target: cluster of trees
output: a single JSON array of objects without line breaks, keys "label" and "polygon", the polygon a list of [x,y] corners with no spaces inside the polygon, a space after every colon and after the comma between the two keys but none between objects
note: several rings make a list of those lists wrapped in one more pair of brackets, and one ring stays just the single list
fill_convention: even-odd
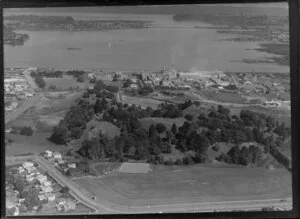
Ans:
[{"label": "cluster of trees", "polygon": [[[147,160],[154,163],[164,163],[168,165],[177,164],[179,165],[184,164],[201,163],[207,161],[207,150],[209,146],[217,142],[233,143],[237,145],[244,142],[256,142],[264,145],[265,152],[270,151],[271,144],[277,146],[289,135],[290,131],[284,124],[279,125],[273,118],[264,114],[254,112],[247,110],[242,110],[239,116],[231,116],[229,109],[220,105],[215,109],[214,107],[208,115],[201,114],[197,117],[188,114],[184,116],[186,120],[182,126],[177,127],[175,123],[169,131],[163,123],[153,124],[148,129],[144,129],[140,124],[139,119],[145,117],[158,117],[175,118],[183,116],[183,111],[194,104],[199,106],[199,102],[186,101],[179,104],[173,104],[165,103],[161,104],[155,110],[150,107],[143,109],[139,106],[120,103],[114,101],[115,94],[113,93],[118,91],[118,87],[108,86],[100,80],[95,84],[94,89],[88,91],[84,94],[84,98],[79,101],[76,106],[72,106],[64,118],[54,130],[50,140],[59,144],[64,144],[71,139],[76,139],[80,138],[87,124],[94,116],[96,112],[102,114],[102,119],[115,125],[121,129],[121,135],[113,138],[109,138],[101,133],[98,135],[84,141],[78,152],[83,156],[93,160],[97,159],[110,158],[114,160],[125,160],[129,158],[140,160]],[[245,165],[258,162],[261,157],[262,152],[259,147],[251,146],[248,148],[241,148],[235,147],[225,155],[221,155],[219,159],[225,162]],[[171,160],[163,161],[160,156],[164,153],[171,153],[174,145],[179,150],[184,153],[192,150],[193,154],[175,162]],[[96,94],[97,100],[93,103],[86,100],[91,94]],[[266,132],[270,133],[274,132],[279,136],[276,138],[272,135],[265,136]],[[106,100],[111,96],[112,101]]]},{"label": "cluster of trees", "polygon": [[154,91],[154,89],[153,88],[148,86],[143,86],[145,87],[141,87],[138,91],[138,94],[144,96],[146,96]]},{"label": "cluster of trees", "polygon": [[68,112],[66,114],[63,120],[60,121],[58,125],[54,127],[53,132],[49,140],[57,144],[65,144],[71,140],[72,139],[79,139],[83,133],[86,127],[86,124],[93,118],[95,113],[94,112],[93,106],[88,104],[88,102],[84,100],[80,100],[77,105],[72,106]]},{"label": "cluster of trees", "polygon": [[106,85],[102,80],[98,80],[94,87],[94,92],[99,93],[97,92],[101,92],[103,90],[109,91],[110,92],[115,93],[119,91],[119,87],[111,85]]},{"label": "cluster of trees", "polygon": [[40,76],[48,78],[62,78],[63,76],[63,72],[61,71],[46,71],[38,72],[32,71],[31,74],[31,76],[35,78],[36,76]]},{"label": "cluster of trees", "polygon": [[288,169],[291,169],[291,162],[289,158],[288,158],[279,151],[276,147],[277,146],[271,146],[270,148],[270,152],[271,154],[277,161]]},{"label": "cluster of trees", "polygon": [[156,110],[154,110],[151,116],[151,117],[155,117],[174,118],[178,118],[183,116],[183,110],[184,110],[194,104],[191,100],[188,100],[183,103],[177,104],[165,103],[161,103]]},{"label": "cluster of trees", "polygon": [[246,165],[252,164],[256,164],[260,161],[262,160],[262,155],[263,151],[258,146],[250,145],[249,148],[244,146],[241,150],[238,144],[230,149],[226,155],[223,152],[217,159],[217,160],[231,164]]},{"label": "cluster of trees", "polygon": [[159,92],[165,95],[172,96],[181,96],[181,97],[185,95],[184,93],[180,92],[176,92],[166,91],[163,90]]},{"label": "cluster of trees", "polygon": [[16,134],[24,135],[28,136],[32,136],[33,135],[33,131],[31,127],[29,126],[19,127],[13,126],[12,129],[11,133]]},{"label": "cluster of trees", "polygon": [[77,70],[73,70],[71,71],[67,71],[66,74],[71,75],[78,80],[76,81],[78,82],[82,82],[80,83],[84,82],[84,77],[85,73],[86,72]]},{"label": "cluster of trees", "polygon": [[37,75],[35,78],[35,82],[38,86],[38,87],[42,89],[45,88],[46,84],[46,83],[41,75]]}]

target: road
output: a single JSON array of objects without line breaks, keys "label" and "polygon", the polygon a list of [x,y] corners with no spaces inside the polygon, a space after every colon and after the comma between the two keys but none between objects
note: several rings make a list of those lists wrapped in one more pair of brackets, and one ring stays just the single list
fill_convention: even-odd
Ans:
[{"label": "road", "polygon": [[40,93],[37,94],[24,102],[21,106],[17,107],[14,111],[10,113],[5,113],[8,115],[5,115],[5,124],[7,124],[13,121],[14,120],[28,109],[31,107],[36,105],[41,99],[43,95]]},{"label": "road", "polygon": [[34,90],[38,89],[38,88],[32,77],[30,75],[31,71],[36,70],[36,69],[35,67],[31,67],[29,68],[24,71],[23,72],[24,75],[28,83]]},{"label": "road", "polygon": [[[20,115],[32,106],[33,106],[40,100],[42,96],[41,94],[38,94],[27,100],[20,106],[16,108],[13,112],[9,113],[8,112],[6,116],[5,114],[5,124],[9,124],[8,123],[13,121],[14,120]],[[38,88],[36,84],[33,80],[33,79],[30,75],[31,71],[36,70],[36,68],[32,67],[23,71],[23,73],[29,85],[35,90],[39,89]]]},{"label": "road", "polygon": [[91,194],[86,191],[71,180],[65,176],[60,172],[46,160],[42,157],[36,155],[35,160],[35,161],[45,170],[61,185],[69,187],[71,195],[80,202],[87,206],[95,211],[94,214],[101,213],[112,213],[115,211],[114,210],[102,205],[97,201],[93,200]]},{"label": "road", "polygon": [[[63,186],[68,186],[70,190],[71,195],[80,202],[90,208],[93,209],[95,214],[116,214],[125,213],[129,214],[136,213],[147,213],[190,212],[209,212],[220,211],[218,212],[227,211],[255,211],[253,210],[259,211],[265,207],[275,207],[275,209],[283,210],[287,210],[291,209],[292,205],[292,198],[286,198],[284,202],[279,199],[253,200],[227,201],[218,202],[194,203],[168,204],[163,205],[141,206],[130,207],[126,206],[119,205],[103,200],[93,200],[92,195],[63,174],[55,168],[52,164],[42,157],[35,155],[30,158],[33,159],[54,178],[57,182]],[[14,157],[11,158],[7,157],[5,162],[16,162]]]}]

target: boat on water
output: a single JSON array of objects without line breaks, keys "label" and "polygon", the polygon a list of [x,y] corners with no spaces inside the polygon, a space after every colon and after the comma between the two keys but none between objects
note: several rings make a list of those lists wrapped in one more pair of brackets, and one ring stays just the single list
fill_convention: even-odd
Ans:
[{"label": "boat on water", "polygon": [[71,47],[67,48],[67,50],[81,50],[81,48],[74,47]]}]

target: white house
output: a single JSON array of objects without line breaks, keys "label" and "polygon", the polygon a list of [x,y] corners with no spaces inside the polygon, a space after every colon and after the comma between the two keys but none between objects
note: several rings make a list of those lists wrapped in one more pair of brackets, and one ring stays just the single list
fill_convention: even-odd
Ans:
[{"label": "white house", "polygon": [[64,164],[65,163],[63,159],[59,158],[57,160],[58,164]]},{"label": "white house", "polygon": [[76,164],[74,163],[70,164],[68,164],[68,168],[76,168]]},{"label": "white house", "polygon": [[46,150],[45,153],[45,157],[47,157],[48,158],[53,156],[53,152],[49,150]]},{"label": "white house", "polygon": [[31,167],[27,167],[26,169],[28,173],[35,173],[37,171],[35,167],[33,166]]},{"label": "white house", "polygon": [[132,78],[131,80],[133,83],[137,83],[137,79],[136,78]]},{"label": "white house", "polygon": [[26,161],[23,163],[23,167],[27,169],[29,167],[33,167],[34,165],[34,163]]},{"label": "white house", "polygon": [[42,194],[43,195],[38,195],[39,200],[42,201],[48,198],[44,197],[46,196]]},{"label": "white house", "polygon": [[53,192],[53,188],[49,186],[45,187],[47,186],[41,186],[41,189],[45,192],[43,193],[48,193]]},{"label": "white house", "polygon": [[51,193],[46,193],[45,196],[47,197],[48,201],[54,201],[55,199],[55,194]]},{"label": "white house", "polygon": [[38,180],[42,183],[43,182],[46,180],[47,180],[47,176],[45,175],[39,174],[38,176],[37,174],[37,178],[36,176],[37,180]]},{"label": "white house", "polygon": [[137,84],[131,84],[130,87],[133,88],[138,88]]},{"label": "white house", "polygon": [[27,181],[30,182],[34,180],[34,177],[29,175],[27,175],[26,178]]},{"label": "white house", "polygon": [[18,168],[18,172],[21,173],[25,171],[25,169],[21,166],[19,167]]},{"label": "white house", "polygon": [[47,187],[51,186],[51,182],[49,180],[45,180],[41,183],[46,187]]},{"label": "white house", "polygon": [[60,159],[58,158],[62,159],[62,156],[60,152],[53,152],[53,155],[55,159]]}]

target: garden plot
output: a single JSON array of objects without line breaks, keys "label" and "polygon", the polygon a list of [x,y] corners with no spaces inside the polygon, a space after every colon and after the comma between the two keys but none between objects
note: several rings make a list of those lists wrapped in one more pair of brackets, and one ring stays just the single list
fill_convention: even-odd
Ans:
[{"label": "garden plot", "polygon": [[119,169],[119,172],[124,173],[147,173],[152,171],[150,164],[146,163],[134,163],[124,162]]}]

